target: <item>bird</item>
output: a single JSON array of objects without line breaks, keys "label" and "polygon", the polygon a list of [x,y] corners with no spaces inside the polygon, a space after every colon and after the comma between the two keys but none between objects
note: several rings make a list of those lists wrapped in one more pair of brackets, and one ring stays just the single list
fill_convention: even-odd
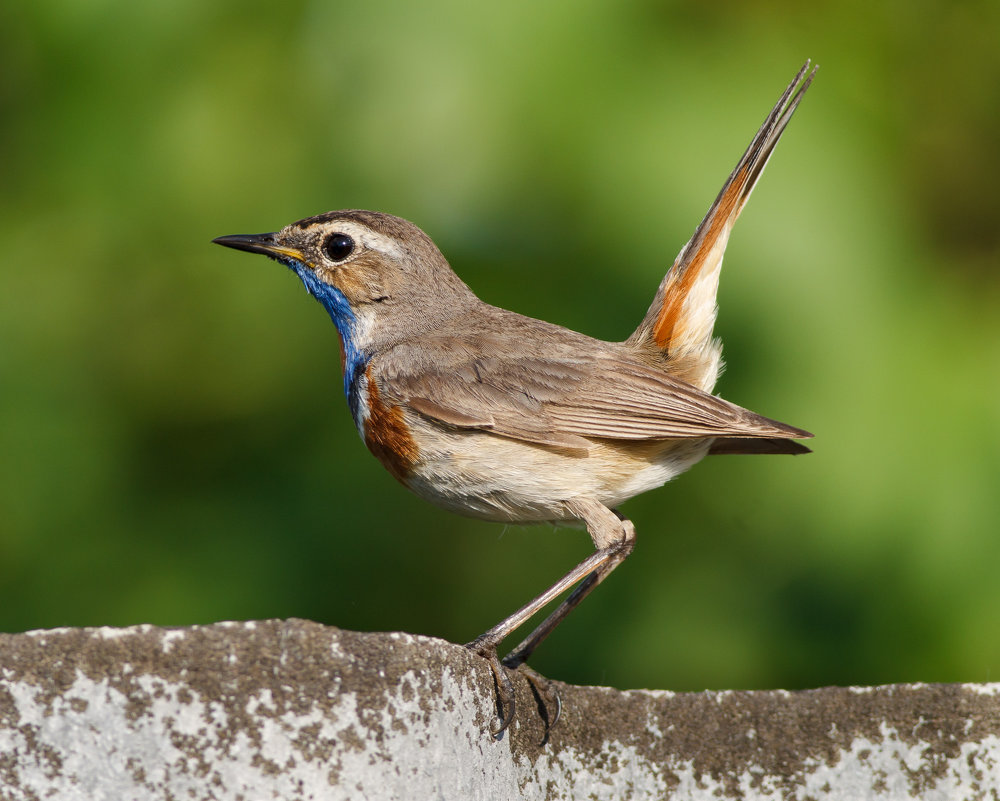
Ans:
[{"label": "bird", "polygon": [[[721,341],[714,336],[720,268],[730,232],[816,72],[808,60],[779,98],[704,217],[663,278],[644,317],[628,340],[609,342],[485,303],[461,280],[429,236],[410,221],[367,209],[332,211],[298,220],[273,233],[221,236],[212,241],[226,247],[264,255],[290,268],[328,313],[339,336],[344,391],[354,423],[368,449],[403,487],[445,509],[467,516],[506,523],[584,524],[595,551],[541,594],[466,645],[488,661],[495,678],[498,714],[490,729],[498,738],[514,718],[514,689],[509,673],[519,668],[555,627],[634,550],[635,525],[617,510],[629,498],[661,486],[711,453],[803,454],[811,451],[797,440],[812,437],[810,432],[754,413],[712,393],[722,366]],[[498,657],[499,643],[551,602],[573,590],[506,658]]]}]

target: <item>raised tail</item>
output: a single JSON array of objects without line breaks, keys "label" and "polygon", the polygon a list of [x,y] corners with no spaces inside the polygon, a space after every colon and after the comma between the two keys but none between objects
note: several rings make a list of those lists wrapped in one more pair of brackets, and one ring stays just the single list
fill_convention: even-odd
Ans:
[{"label": "raised tail", "polygon": [[721,342],[712,336],[717,313],[716,297],[722,260],[731,229],[747,201],[776,145],[815,74],[808,60],[783,93],[761,127],[690,240],[681,250],[673,265],[664,278],[644,319],[629,339],[628,344],[660,352],[670,374],[706,392],[711,392],[721,367]]}]

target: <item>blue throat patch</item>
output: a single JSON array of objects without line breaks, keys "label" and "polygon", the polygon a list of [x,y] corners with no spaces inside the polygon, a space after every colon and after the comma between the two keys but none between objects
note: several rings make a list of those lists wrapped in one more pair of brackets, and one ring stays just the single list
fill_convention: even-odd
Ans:
[{"label": "blue throat patch", "polygon": [[358,396],[359,380],[367,365],[369,356],[357,347],[356,336],[357,319],[346,297],[336,288],[320,280],[312,269],[298,260],[287,260],[286,265],[295,272],[302,281],[310,295],[317,299],[328,312],[340,335],[344,350],[344,390],[353,416],[357,419],[358,404],[361,400]]}]

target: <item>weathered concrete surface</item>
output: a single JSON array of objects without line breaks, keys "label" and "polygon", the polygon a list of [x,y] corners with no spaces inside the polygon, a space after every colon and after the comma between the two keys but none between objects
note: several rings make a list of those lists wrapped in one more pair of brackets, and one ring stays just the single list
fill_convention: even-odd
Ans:
[{"label": "weathered concrete surface", "polygon": [[0,636],[0,800],[52,799],[121,800],[142,799],[579,799],[661,798],[682,799],[997,799],[1000,795],[1000,685],[919,685],[798,692],[722,692],[680,694],[557,685],[563,699],[563,717],[546,738],[539,703],[523,678],[518,680],[519,714],[508,735],[497,741],[486,732],[494,712],[492,675],[484,662],[457,645],[403,634],[361,634],[290,620],[186,628],[69,629]]}]

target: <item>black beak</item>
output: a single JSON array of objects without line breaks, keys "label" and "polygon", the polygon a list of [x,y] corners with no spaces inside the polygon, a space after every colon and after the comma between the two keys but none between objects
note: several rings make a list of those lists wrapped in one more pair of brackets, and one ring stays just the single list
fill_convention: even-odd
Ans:
[{"label": "black beak", "polygon": [[217,244],[239,250],[273,256],[277,255],[274,232],[254,235],[230,235],[217,237],[211,241]]}]

